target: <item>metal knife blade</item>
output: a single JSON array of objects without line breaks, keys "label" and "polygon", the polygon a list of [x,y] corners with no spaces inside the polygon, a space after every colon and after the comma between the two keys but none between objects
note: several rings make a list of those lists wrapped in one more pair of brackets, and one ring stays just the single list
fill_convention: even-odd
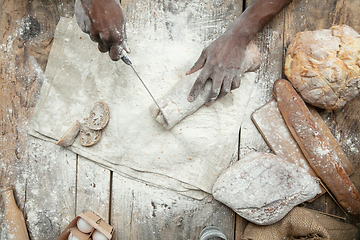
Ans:
[{"label": "metal knife blade", "polygon": [[168,122],[165,116],[165,115],[159,105],[142,79],[134,68],[131,61],[125,52],[123,50],[122,54],[121,59],[125,64],[129,65],[137,76],[138,78],[141,82],[149,94],[163,116],[163,117],[165,121],[167,125],[168,123]]}]

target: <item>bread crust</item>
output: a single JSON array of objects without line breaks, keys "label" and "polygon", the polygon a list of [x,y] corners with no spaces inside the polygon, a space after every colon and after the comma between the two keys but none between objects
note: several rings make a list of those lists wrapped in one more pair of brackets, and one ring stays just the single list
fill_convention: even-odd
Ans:
[{"label": "bread crust", "polygon": [[295,165],[274,154],[261,152],[253,152],[244,157],[223,172],[218,178],[213,187],[212,193],[215,199],[228,206],[245,219],[259,225],[267,225],[275,223],[283,218],[294,206],[311,199],[320,191],[319,184],[314,179],[305,169]]},{"label": "bread crust", "polygon": [[71,128],[70,127],[67,131],[60,139],[56,144],[60,146],[66,147],[71,146],[74,142],[76,137],[79,133],[80,129],[80,123],[77,119],[75,123]]},{"label": "bread crust", "polygon": [[326,137],[316,123],[316,121],[310,112],[305,103],[292,86],[290,82],[284,79],[279,79],[274,83],[273,90],[279,108],[290,131],[300,147],[311,166],[323,181],[342,207],[351,214],[356,215],[360,213],[360,195],[356,188],[346,173],[342,165],[339,157],[335,149],[326,139]]}]

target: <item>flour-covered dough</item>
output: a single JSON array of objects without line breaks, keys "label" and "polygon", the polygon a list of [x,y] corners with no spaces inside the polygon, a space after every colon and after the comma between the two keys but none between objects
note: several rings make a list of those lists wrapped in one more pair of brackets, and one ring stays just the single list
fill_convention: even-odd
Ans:
[{"label": "flour-covered dough", "polygon": [[[210,93],[212,86],[211,81],[207,81],[200,92],[198,97],[192,102],[187,101],[187,97],[194,83],[195,79],[192,81],[187,81],[187,79],[182,79],[176,83],[164,96],[157,100],[157,101],[163,112],[165,116],[165,119],[156,104],[152,104],[150,107],[150,111],[155,118],[165,129],[169,130],[175,125],[187,116],[192,114],[204,105]],[[244,66],[244,72],[248,72],[255,71],[260,65],[260,51],[256,45],[252,40],[248,46],[246,52],[246,56]]]},{"label": "flour-covered dough", "polygon": [[285,74],[289,80],[305,101],[317,107],[325,109],[337,109],[342,107],[358,94],[360,86],[360,35],[353,29],[346,25],[338,25],[327,29],[301,32],[297,34],[290,44],[286,54],[285,69]]}]

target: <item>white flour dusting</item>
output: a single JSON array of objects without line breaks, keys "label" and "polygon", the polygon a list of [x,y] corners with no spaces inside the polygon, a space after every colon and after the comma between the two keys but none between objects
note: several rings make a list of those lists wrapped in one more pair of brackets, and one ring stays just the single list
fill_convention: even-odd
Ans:
[{"label": "white flour dusting", "polygon": [[[240,88],[209,107],[203,107],[194,114],[186,118],[168,132],[154,119],[149,110],[152,100],[130,67],[120,61],[115,63],[110,60],[107,54],[99,53],[95,44],[89,41],[88,36],[82,33],[74,21],[67,21],[63,19],[60,23],[49,59],[46,75],[52,81],[50,87],[42,92],[42,103],[37,106],[39,111],[34,124],[36,132],[53,139],[58,139],[76,119],[87,115],[93,102],[103,100],[109,106],[111,118],[108,125],[104,130],[99,143],[89,148],[82,148],[77,140],[70,149],[113,170],[134,178],[160,186],[173,189],[196,198],[204,197],[204,191],[210,193],[213,183],[221,172],[228,166],[237,147],[239,125],[244,113],[243,109],[248,102],[250,97],[245,88]],[[153,94],[155,98],[162,96],[179,80],[194,81],[197,75],[188,76],[184,75],[198,58],[206,39],[200,41],[193,28],[182,27],[186,19],[186,14],[181,12],[160,14],[163,10],[157,12],[155,7],[151,13],[156,22],[143,22],[143,18],[129,22],[128,27],[129,46],[133,49],[129,56],[135,68]],[[254,82],[254,74],[248,73],[243,79],[243,86],[252,86]],[[142,29],[141,35],[133,35]]]}]

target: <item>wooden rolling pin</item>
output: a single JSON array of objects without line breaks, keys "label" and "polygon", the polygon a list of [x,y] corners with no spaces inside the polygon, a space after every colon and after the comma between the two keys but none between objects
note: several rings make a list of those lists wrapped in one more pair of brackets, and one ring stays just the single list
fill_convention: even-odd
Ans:
[{"label": "wooden rolling pin", "polygon": [[[204,105],[211,90],[212,85],[211,81],[207,81],[199,95],[192,103],[187,100],[188,93],[189,94],[194,82],[190,81],[186,79],[182,79],[177,83],[161,98],[156,100],[163,112],[166,118],[166,122],[158,107],[154,104],[150,106],[150,110],[152,114],[156,119],[164,128],[168,130],[170,129],[184,118],[197,111],[200,107]],[[255,43],[251,41],[248,46],[246,53],[246,57],[245,61],[244,72],[253,71],[259,67],[260,63],[260,52],[258,48]]]},{"label": "wooden rolling pin", "polygon": [[20,210],[16,204],[12,188],[8,187],[1,190],[2,197],[5,207],[5,211],[4,213],[6,221],[7,227],[7,231],[8,239],[11,240],[29,240],[29,238],[23,214]]},{"label": "wooden rolling pin", "polygon": [[290,82],[284,79],[279,79],[274,84],[273,89],[277,104],[291,133],[307,159],[310,165],[315,171],[335,197],[341,206],[348,212],[355,215],[360,214],[360,197],[359,193],[342,166],[340,158],[336,150],[328,140],[328,136],[322,132],[315,119],[304,102],[292,86]]}]

